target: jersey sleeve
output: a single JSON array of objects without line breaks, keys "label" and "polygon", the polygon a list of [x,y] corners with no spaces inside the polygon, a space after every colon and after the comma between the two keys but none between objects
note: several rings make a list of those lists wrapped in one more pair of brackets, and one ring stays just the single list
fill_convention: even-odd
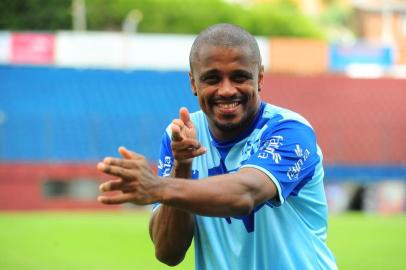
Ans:
[{"label": "jersey sleeve", "polygon": [[288,196],[297,194],[300,190],[313,176],[317,165],[321,159],[317,151],[316,137],[312,128],[300,122],[294,121],[284,121],[271,128],[267,128],[262,135],[260,141],[259,146],[241,168],[246,167],[250,167],[258,169],[267,175],[274,183],[277,188],[278,194],[277,198],[271,200],[266,203],[272,206],[278,206],[282,204]]},{"label": "jersey sleeve", "polygon": [[171,141],[168,134],[167,135],[166,131],[162,138],[158,163],[158,175],[164,177],[169,176],[173,165],[174,161],[170,145]]},{"label": "jersey sleeve", "polygon": [[[157,169],[158,176],[166,177],[170,175],[174,161],[170,145],[171,141],[167,132],[165,132],[162,138],[158,163],[157,167],[158,171]],[[153,212],[160,204],[155,202],[152,206]]]}]

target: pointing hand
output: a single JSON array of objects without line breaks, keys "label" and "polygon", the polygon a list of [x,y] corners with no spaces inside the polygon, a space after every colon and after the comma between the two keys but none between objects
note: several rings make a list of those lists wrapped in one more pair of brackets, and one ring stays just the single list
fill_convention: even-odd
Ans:
[{"label": "pointing hand", "polygon": [[190,118],[189,112],[186,107],[182,107],[179,112],[179,118],[172,121],[171,129],[172,133],[171,141],[171,147],[174,158],[177,162],[187,164],[191,164],[193,158],[201,155],[207,152],[206,150],[200,143],[196,138],[196,130],[194,125]]}]

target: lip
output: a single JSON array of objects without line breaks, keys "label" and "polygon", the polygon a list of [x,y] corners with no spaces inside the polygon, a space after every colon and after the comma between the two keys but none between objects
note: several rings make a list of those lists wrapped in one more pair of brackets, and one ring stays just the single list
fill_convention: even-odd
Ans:
[{"label": "lip", "polygon": [[231,102],[216,102],[214,105],[215,109],[219,112],[224,115],[228,115],[235,114],[240,107],[242,103],[241,101],[233,101]]}]

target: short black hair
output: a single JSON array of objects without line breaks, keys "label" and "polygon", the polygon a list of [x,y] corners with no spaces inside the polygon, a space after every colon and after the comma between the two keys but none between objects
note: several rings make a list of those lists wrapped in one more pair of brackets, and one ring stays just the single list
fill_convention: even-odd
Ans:
[{"label": "short black hair", "polygon": [[259,47],[257,42],[255,38],[248,32],[244,29],[236,25],[224,23],[216,24],[209,27],[202,31],[195,39],[190,52],[189,59],[190,70],[192,71],[192,66],[199,51],[202,45],[210,45],[224,47],[239,47],[246,46],[250,49],[253,59],[253,61],[257,61],[259,68],[261,65],[261,59]]}]

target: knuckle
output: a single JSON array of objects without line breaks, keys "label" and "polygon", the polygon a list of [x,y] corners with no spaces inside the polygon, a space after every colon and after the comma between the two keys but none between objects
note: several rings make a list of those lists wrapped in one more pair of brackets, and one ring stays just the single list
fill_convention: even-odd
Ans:
[{"label": "knuckle", "polygon": [[107,165],[105,165],[104,170],[106,173],[111,173],[112,171],[112,170],[111,166]]},{"label": "knuckle", "polygon": [[123,192],[126,193],[130,193],[134,191],[134,187],[133,189],[132,185],[125,185],[122,189]]},{"label": "knuckle", "polygon": [[123,161],[119,159],[115,159],[114,161],[113,159],[111,164],[117,166],[122,166],[123,165]]},{"label": "knuckle", "polygon": [[110,191],[112,188],[112,184],[108,182],[106,183],[105,183],[103,187],[103,191]]},{"label": "knuckle", "polygon": [[135,164],[134,160],[126,160],[124,166],[126,168],[130,169],[134,167],[135,165]]},{"label": "knuckle", "polygon": [[110,197],[106,197],[103,201],[103,203],[107,204],[111,204],[111,200],[112,201]]},{"label": "knuckle", "polygon": [[[140,165],[138,161],[135,161],[133,164],[133,169],[135,169],[135,170],[138,169],[139,169]],[[131,174],[134,174],[134,170],[133,170],[131,170]]]}]

